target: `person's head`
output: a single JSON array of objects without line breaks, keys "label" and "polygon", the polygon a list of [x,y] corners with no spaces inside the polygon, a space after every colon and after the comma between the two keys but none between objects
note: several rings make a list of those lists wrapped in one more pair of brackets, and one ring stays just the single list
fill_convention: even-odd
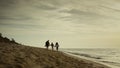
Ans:
[{"label": "person's head", "polygon": [[55,43],[58,44],[58,42]]}]

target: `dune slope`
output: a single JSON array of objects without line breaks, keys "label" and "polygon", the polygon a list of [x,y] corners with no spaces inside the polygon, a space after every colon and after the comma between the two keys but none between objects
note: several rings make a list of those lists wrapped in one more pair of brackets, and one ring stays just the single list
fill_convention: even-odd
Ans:
[{"label": "dune slope", "polygon": [[70,56],[66,55],[62,52],[56,51],[46,50],[48,49],[34,47],[26,46],[20,44],[7,41],[2,41],[5,39],[1,37],[0,42],[0,68],[108,68],[101,65],[97,66],[93,64],[95,63],[87,62],[85,62],[85,61],[81,59],[81,60],[76,59]]}]

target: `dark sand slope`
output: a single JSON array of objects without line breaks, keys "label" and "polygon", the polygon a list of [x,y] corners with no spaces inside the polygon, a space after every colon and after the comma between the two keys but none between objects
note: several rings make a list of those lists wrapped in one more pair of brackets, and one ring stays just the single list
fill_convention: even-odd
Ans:
[{"label": "dark sand slope", "polygon": [[88,62],[82,59],[79,60],[64,54],[65,53],[54,51],[48,50],[40,48],[26,46],[14,43],[0,42],[0,68],[109,68],[103,65],[97,64],[99,65],[94,64],[94,62]]},{"label": "dark sand slope", "polygon": [[97,65],[93,66],[95,65],[91,62],[91,63],[89,62],[88,64],[86,61],[82,60],[78,60],[63,54],[64,53],[60,52],[52,51],[40,48],[31,47],[27,46],[19,45],[7,43],[0,43],[0,68],[108,68],[101,65],[102,66],[95,66]]}]

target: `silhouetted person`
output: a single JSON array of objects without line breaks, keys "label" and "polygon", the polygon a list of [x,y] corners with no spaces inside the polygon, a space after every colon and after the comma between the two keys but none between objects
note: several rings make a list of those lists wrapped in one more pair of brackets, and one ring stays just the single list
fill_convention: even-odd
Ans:
[{"label": "silhouetted person", "polygon": [[46,46],[47,50],[50,45],[49,40],[45,42],[45,48]]},{"label": "silhouetted person", "polygon": [[52,50],[54,50],[54,45],[55,44],[51,43]]},{"label": "silhouetted person", "polygon": [[57,41],[55,45],[57,51],[58,51],[59,45]]}]

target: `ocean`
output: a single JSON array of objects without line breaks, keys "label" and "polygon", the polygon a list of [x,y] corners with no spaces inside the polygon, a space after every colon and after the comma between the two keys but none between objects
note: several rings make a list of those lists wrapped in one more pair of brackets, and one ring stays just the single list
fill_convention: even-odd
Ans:
[{"label": "ocean", "polygon": [[66,49],[62,49],[60,50],[71,55],[75,55],[74,56],[86,59],[94,61],[108,66],[112,68],[120,68],[120,49],[108,49],[110,48],[106,49],[98,48],[94,49],[96,48],[92,49],[81,49],[75,48],[71,49],[73,48],[69,49],[70,48]]}]

